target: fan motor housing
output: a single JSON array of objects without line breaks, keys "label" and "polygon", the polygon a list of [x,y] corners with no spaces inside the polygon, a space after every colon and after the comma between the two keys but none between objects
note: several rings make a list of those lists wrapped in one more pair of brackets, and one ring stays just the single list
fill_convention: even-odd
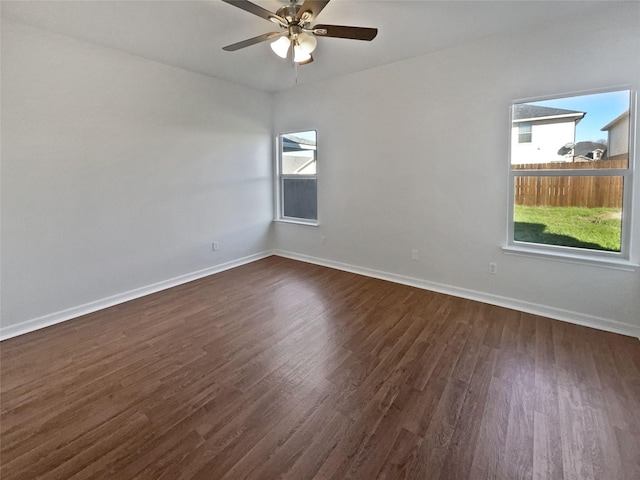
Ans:
[{"label": "fan motor housing", "polygon": [[277,10],[276,14],[281,17],[285,19],[289,25],[298,25],[302,26],[306,23],[302,18],[298,21],[298,13],[302,7],[296,3],[292,3],[282,7]]}]

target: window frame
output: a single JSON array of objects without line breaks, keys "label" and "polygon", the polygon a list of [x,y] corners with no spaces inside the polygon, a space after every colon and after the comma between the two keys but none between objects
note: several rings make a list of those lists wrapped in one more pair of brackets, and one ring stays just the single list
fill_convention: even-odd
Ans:
[{"label": "window frame", "polygon": [[[636,164],[636,126],[637,92],[630,84],[616,87],[512,100],[509,109],[509,142],[507,167],[508,171],[507,226],[507,238],[502,250],[506,253],[545,258],[573,263],[587,264],[625,270],[635,270],[639,265],[631,260],[632,246],[632,232],[633,220],[640,212],[633,212],[633,187]],[[512,168],[513,120],[514,105],[577,96],[615,92],[629,90],[629,141],[628,164],[626,169],[550,169],[546,170],[534,169],[528,170]],[[531,177],[582,177],[586,176],[601,177],[609,177],[614,176],[623,178],[622,218],[621,231],[621,246],[619,252],[517,241],[514,239],[515,179],[522,176]]]},{"label": "window frame", "polygon": [[[275,157],[275,199],[274,206],[275,208],[274,221],[278,222],[302,225],[315,227],[319,225],[318,221],[319,217],[319,207],[317,199],[318,195],[318,153],[317,149],[318,143],[318,133],[317,129],[311,128],[306,129],[300,129],[293,131],[287,131],[276,134],[275,145],[276,152]],[[283,155],[283,137],[301,132],[311,132],[315,132],[316,142],[315,158],[316,170],[316,174],[284,174],[282,165]],[[284,216],[284,203],[283,199],[284,191],[284,181],[288,179],[314,179],[316,182],[316,220],[296,217]]]}]

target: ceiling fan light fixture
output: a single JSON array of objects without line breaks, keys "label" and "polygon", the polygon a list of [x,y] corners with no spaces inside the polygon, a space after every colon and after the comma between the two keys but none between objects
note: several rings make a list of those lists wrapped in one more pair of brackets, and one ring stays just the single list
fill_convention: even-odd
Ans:
[{"label": "ceiling fan light fixture", "polygon": [[311,58],[311,54],[302,50],[302,49],[299,45],[295,45],[294,48],[294,62],[299,63],[304,63],[308,62]]},{"label": "ceiling fan light fixture", "polygon": [[319,24],[311,28],[311,23],[315,22],[317,16],[331,0],[278,0],[288,4],[281,7],[274,13],[248,0],[222,0],[222,1],[280,26],[280,31],[267,33],[222,47],[226,51],[234,51],[263,42],[270,41],[272,50],[280,57],[286,60],[290,52],[296,65],[303,65],[314,61],[311,53],[316,49],[317,43],[316,36],[370,41],[374,39],[379,31],[375,28]]},{"label": "ceiling fan light fixture", "polygon": [[270,44],[271,48],[279,57],[283,58],[287,58],[287,57],[291,42],[289,38],[285,36],[282,36],[275,41]]},{"label": "ceiling fan light fixture", "polygon": [[310,54],[314,51],[317,46],[317,41],[315,37],[306,33],[302,32],[297,37],[297,43],[300,49],[305,53]]}]

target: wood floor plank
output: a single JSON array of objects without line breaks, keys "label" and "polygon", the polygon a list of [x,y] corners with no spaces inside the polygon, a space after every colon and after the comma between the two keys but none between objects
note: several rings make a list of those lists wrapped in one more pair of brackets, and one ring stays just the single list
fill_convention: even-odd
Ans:
[{"label": "wood floor plank", "polygon": [[409,478],[423,478],[436,479],[441,474],[450,444],[468,388],[467,384],[459,380],[450,379],[444,389],[436,410],[414,459],[409,472]]},{"label": "wood floor plank", "polygon": [[292,480],[296,480],[306,478],[316,478],[318,472],[335,450],[342,442],[344,438],[353,426],[353,422],[339,412],[335,412],[334,417],[327,423],[325,427],[318,430],[311,443],[301,454],[290,469],[281,475],[283,479]]},{"label": "wood floor plank", "polygon": [[561,464],[557,465],[554,451],[562,446],[555,444],[554,434],[552,434],[553,424],[551,419],[546,415],[536,410],[534,413],[534,434],[532,478],[535,480],[552,480],[555,478],[562,478]]},{"label": "wood floor plank", "polygon": [[[515,335],[517,348],[511,361],[516,360],[511,380],[512,386],[512,396],[509,413],[506,442],[506,450],[500,467],[504,478],[524,479],[532,477],[533,467],[535,395],[535,358],[533,352],[532,321],[526,316],[521,313],[518,324],[518,331]],[[511,325],[515,331],[516,324]]]},{"label": "wood floor plank", "polygon": [[291,469],[313,442],[315,436],[329,425],[332,431],[340,429],[339,424],[346,428],[351,422],[338,412],[335,412],[332,400],[335,394],[335,387],[327,383],[317,386],[322,390],[322,394],[317,403],[308,410],[301,411],[301,421],[297,423],[289,423],[296,420],[295,416],[290,415],[284,419],[284,424],[269,432],[259,443],[256,448],[246,455],[229,470],[223,478],[229,479],[240,478],[260,480],[266,478],[276,478]]},{"label": "wood floor plank", "polygon": [[439,478],[443,479],[470,478],[475,449],[480,431],[481,422],[484,412],[488,393],[498,351],[483,345],[479,352],[473,373],[469,380],[469,387],[460,411],[447,454]]},{"label": "wood floor plank", "polygon": [[422,441],[421,437],[401,427],[395,442],[391,447],[385,463],[377,478],[379,480],[403,479],[408,480],[410,472],[409,470],[414,461]]},{"label": "wood floor plank", "polygon": [[341,479],[345,477],[357,455],[368,439],[373,433],[399,393],[400,388],[389,382],[385,382],[382,387],[376,393],[374,397],[369,400],[361,414],[351,425],[344,437],[328,457],[314,478],[325,479]]},{"label": "wood floor plank", "polygon": [[390,452],[391,448],[399,434],[399,430],[397,427],[401,411],[394,400],[373,432],[362,444],[360,449],[352,462],[348,472],[343,478],[348,479],[376,478],[383,467]]},{"label": "wood floor plank", "polygon": [[533,479],[551,479],[563,477],[563,462],[558,397],[558,390],[552,327],[553,321],[542,317],[536,317],[535,372],[534,451]]},{"label": "wood floor plank", "polygon": [[628,432],[619,428],[615,428],[616,437],[618,442],[620,456],[624,465],[623,474],[625,480],[637,480],[640,476],[640,435]]},{"label": "wood floor plank", "polygon": [[634,339],[485,304],[274,256],[0,343],[0,477],[4,480],[80,480],[114,478],[119,480],[272,479],[483,479],[623,480],[640,478],[640,343]]},{"label": "wood floor plank", "polygon": [[564,324],[554,325],[554,337],[556,364],[558,371],[558,394],[560,421],[562,431],[563,471],[566,479],[591,479],[595,478],[588,446],[587,428],[585,422],[586,413],[581,391],[577,376],[577,365],[572,357],[573,347],[573,341]]},{"label": "wood floor plank", "polygon": [[471,478],[502,479],[500,466],[505,463],[507,435],[511,402],[513,398],[512,391],[512,384],[493,376],[491,379],[487,396],[487,401],[481,422],[477,444],[475,448],[471,471]]}]

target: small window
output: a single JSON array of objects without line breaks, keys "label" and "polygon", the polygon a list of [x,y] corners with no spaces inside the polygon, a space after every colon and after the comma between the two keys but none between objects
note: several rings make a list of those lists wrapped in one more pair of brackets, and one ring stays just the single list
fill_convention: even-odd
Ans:
[{"label": "small window", "polygon": [[279,154],[278,159],[278,219],[287,220],[300,223],[313,224],[317,223],[317,166],[316,131],[302,131],[285,134],[278,135]]},{"label": "small window", "polygon": [[518,143],[532,143],[532,127],[531,123],[520,123],[518,126]]},{"label": "small window", "polygon": [[581,95],[514,103],[512,107],[512,135],[509,173],[510,177],[508,247],[524,247],[528,250],[564,255],[592,257],[605,256],[628,260],[630,235],[632,168],[632,116],[634,105],[632,91],[618,90]]}]

